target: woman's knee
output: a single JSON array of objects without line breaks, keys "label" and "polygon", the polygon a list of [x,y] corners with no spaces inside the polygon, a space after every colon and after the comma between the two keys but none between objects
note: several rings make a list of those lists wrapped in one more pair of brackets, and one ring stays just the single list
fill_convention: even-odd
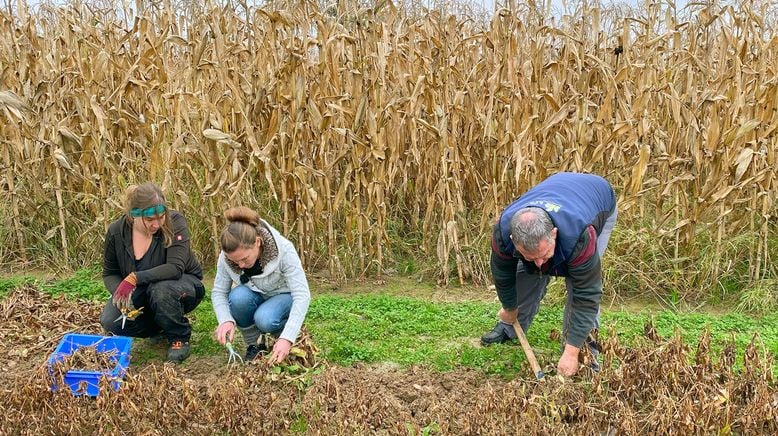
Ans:
[{"label": "woman's knee", "polygon": [[160,281],[149,284],[147,291],[151,300],[158,303],[169,301],[178,301],[179,297],[179,293],[177,283],[177,281],[169,280]]},{"label": "woman's knee", "polygon": [[105,332],[114,333],[118,330],[115,319],[122,314],[114,307],[112,302],[109,300],[101,313],[100,318],[100,323]]},{"label": "woman's knee", "polygon": [[229,292],[228,301],[231,307],[233,306],[240,307],[252,304],[256,304],[255,301],[256,298],[253,291],[247,287],[242,285],[238,285]]},{"label": "woman's knee", "polygon": [[110,333],[117,333],[116,322],[115,324],[114,319],[109,318],[105,310],[104,310],[100,318],[100,323],[104,331]]},{"label": "woman's knee", "polygon": [[255,316],[255,324],[260,331],[264,333],[278,333],[282,330],[286,323],[288,316],[280,317],[276,316],[272,316],[258,317]]},{"label": "woman's knee", "polygon": [[260,331],[271,333],[277,333],[283,328],[289,316],[291,308],[292,300],[290,294],[282,294],[273,297],[267,300],[258,308],[254,314],[254,323]]}]

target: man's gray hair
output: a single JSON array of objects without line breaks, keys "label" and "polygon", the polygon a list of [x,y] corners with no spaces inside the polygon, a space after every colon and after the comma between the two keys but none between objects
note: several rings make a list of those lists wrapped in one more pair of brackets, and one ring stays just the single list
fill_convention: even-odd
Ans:
[{"label": "man's gray hair", "polygon": [[545,239],[551,241],[551,235],[554,225],[546,211],[540,208],[534,207],[526,207],[517,211],[511,219],[510,224],[513,246],[520,246],[524,249],[535,252],[541,240]]}]

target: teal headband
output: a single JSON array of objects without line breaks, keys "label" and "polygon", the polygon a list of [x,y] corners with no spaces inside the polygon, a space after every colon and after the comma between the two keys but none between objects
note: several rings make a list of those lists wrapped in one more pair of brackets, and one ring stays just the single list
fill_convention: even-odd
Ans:
[{"label": "teal headband", "polygon": [[132,217],[149,217],[156,216],[164,214],[166,210],[166,206],[162,204],[158,204],[142,210],[139,208],[134,208],[130,210],[129,215]]}]

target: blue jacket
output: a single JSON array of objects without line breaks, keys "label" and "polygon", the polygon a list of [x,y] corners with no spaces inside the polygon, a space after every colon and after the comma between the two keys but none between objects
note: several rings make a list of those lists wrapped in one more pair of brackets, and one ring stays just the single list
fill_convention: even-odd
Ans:
[{"label": "blue jacket", "polygon": [[502,244],[500,248],[502,253],[520,257],[510,238],[510,222],[515,212],[526,207],[537,207],[545,210],[558,230],[556,247],[549,274],[556,276],[567,276],[567,264],[582,233],[591,224],[598,236],[601,232],[605,221],[614,211],[616,203],[614,191],[608,182],[600,176],[576,173],[558,173],[549,177],[528,191],[504,209],[499,221]]},{"label": "blue jacket", "polygon": [[[509,310],[517,307],[517,292],[521,292],[523,285],[522,280],[530,275],[545,274],[556,276],[571,277],[573,284],[573,307],[569,308],[572,316],[566,343],[580,347],[594,324],[602,293],[602,279],[600,261],[596,248],[596,240],[602,231],[605,222],[616,209],[615,194],[610,184],[601,176],[576,173],[559,173],[549,177],[522,195],[504,209],[494,229],[492,244],[493,255],[498,257],[498,262],[492,264],[498,296],[504,308]],[[546,211],[557,229],[556,247],[553,257],[539,269],[534,263],[525,261],[515,248],[510,238],[510,220],[516,212],[525,207],[537,207]]]}]

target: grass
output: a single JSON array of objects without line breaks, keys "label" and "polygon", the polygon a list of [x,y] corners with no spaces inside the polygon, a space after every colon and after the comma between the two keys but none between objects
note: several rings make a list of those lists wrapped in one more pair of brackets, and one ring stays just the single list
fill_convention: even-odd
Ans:
[{"label": "grass", "polygon": [[[314,296],[305,323],[326,359],[333,364],[344,365],[359,363],[395,366],[422,365],[443,371],[461,367],[473,368],[495,376],[510,377],[526,372],[526,362],[520,347],[514,343],[484,347],[478,344],[479,336],[494,326],[497,303],[488,301],[465,301],[437,302],[424,295],[410,297],[396,294],[401,290],[391,284],[381,289],[392,293],[359,293],[350,288],[346,294],[333,293]],[[650,319],[661,336],[668,337],[677,332],[693,348],[705,329],[710,329],[714,353],[727,341],[734,340],[740,353],[757,331],[762,349],[778,359],[778,313],[772,312],[759,316],[733,312],[718,313],[676,312],[670,310],[612,309],[604,308],[601,321],[601,339],[616,334],[621,342],[634,345],[643,340],[643,327]],[[108,297],[101,280],[94,269],[87,269],[61,280],[37,283],[34,278],[23,276],[0,279],[0,297],[25,282],[37,285],[47,292],[92,301],[103,301]],[[552,330],[560,330],[563,309],[556,289],[550,292],[527,335],[542,365],[555,363],[560,354],[559,342],[548,338]],[[188,316],[193,323],[192,356],[226,356],[224,350],[212,337],[216,321],[208,292],[201,304]],[[164,358],[165,346],[153,347],[144,340],[134,342],[133,356],[137,364]],[[370,292],[370,286],[364,285],[365,292]]]},{"label": "grass", "polygon": [[105,300],[109,295],[104,286],[97,266],[76,271],[72,276],[57,280],[46,280],[42,281],[37,277],[30,275],[17,275],[6,277],[0,277],[0,297],[4,296],[14,289],[24,285],[32,285],[43,291],[53,295],[65,295],[70,298],[77,298],[92,301]]},{"label": "grass", "polygon": [[[457,303],[435,303],[412,298],[382,295],[347,296],[323,296],[316,298],[309,311],[307,323],[314,337],[325,352],[325,358],[331,362],[347,365],[357,362],[376,363],[392,363],[400,365],[423,364],[443,371],[462,366],[481,370],[489,374],[511,377],[527,366],[522,352],[516,344],[480,347],[478,337],[494,325],[496,304],[481,302]],[[605,339],[615,333],[624,344],[635,344],[643,339],[643,328],[646,322],[652,320],[660,336],[669,337],[678,332],[692,348],[705,329],[710,329],[714,351],[733,338],[741,351],[757,331],[766,350],[778,358],[778,314],[773,313],[762,317],[752,317],[737,313],[718,314],[696,313],[676,313],[665,310],[653,313],[617,310],[604,312],[601,321],[601,338]],[[560,356],[560,343],[549,338],[549,332],[560,329],[563,309],[561,305],[542,306],[527,336],[541,362],[554,363]]]},{"label": "grass", "polygon": [[110,296],[102,281],[100,270],[96,267],[77,270],[72,277],[67,277],[63,279],[51,281],[44,283],[41,288],[44,291],[53,295],[57,295],[64,294],[70,297],[93,301],[104,301]]}]

